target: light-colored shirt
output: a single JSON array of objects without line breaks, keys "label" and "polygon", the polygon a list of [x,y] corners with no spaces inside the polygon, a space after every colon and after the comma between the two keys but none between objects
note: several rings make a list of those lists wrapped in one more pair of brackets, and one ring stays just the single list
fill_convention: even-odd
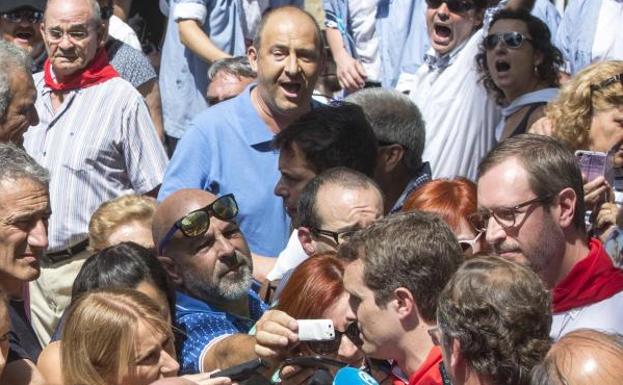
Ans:
[{"label": "light-colored shirt", "polygon": [[[622,0],[573,0],[568,4],[559,27],[556,39],[556,45],[563,53],[565,61],[565,71],[573,75],[596,60],[616,59],[623,60],[623,52],[616,50],[611,51],[609,47],[620,47],[623,36],[621,29],[623,22],[620,13],[606,16],[608,20],[607,24],[602,24],[600,17],[602,7],[620,7]],[[599,40],[609,41],[608,48],[601,48]],[[597,43],[597,52],[593,51]],[[608,54],[604,56],[607,50]]]},{"label": "light-colored shirt", "polygon": [[282,279],[283,275],[290,270],[293,269],[308,258],[308,256],[305,252],[298,238],[298,230],[294,229],[284,250],[279,253],[277,260],[272,270],[266,276],[268,280],[272,281]]},{"label": "light-colored shirt", "polygon": [[[500,109],[489,95],[480,81],[474,57],[477,53],[484,34],[482,29],[473,34],[468,41],[451,53],[449,62],[442,70],[423,64],[416,73],[411,87],[410,98],[419,107],[426,125],[426,141],[422,160],[430,162],[433,178],[451,178],[462,176],[476,180],[478,163],[495,146],[495,128],[501,118]],[[431,50],[431,56],[435,53]]]},{"label": "light-colored shirt", "polygon": [[49,223],[49,252],[60,250],[87,238],[88,223],[93,212],[104,202],[122,195],[131,194],[141,194],[151,191],[161,183],[167,162],[167,157],[159,140],[143,98],[128,82],[120,78],[114,78],[103,83],[86,88],[70,91],[56,112],[52,109],[51,90],[45,86],[42,72],[34,76],[38,96],[35,105],[41,122],[27,131],[24,137],[24,147],[37,162],[50,171],[50,198],[52,213]]},{"label": "light-colored shirt", "polygon": [[109,21],[109,32],[108,30],[110,36],[127,44],[133,48],[142,52],[142,48],[139,40],[135,31],[126,23],[118,17],[114,15],[112,15]]},{"label": "light-colored shirt", "polygon": [[358,59],[361,63],[366,73],[368,81],[380,81],[381,63],[379,45],[380,40],[376,32],[376,14],[379,0],[348,0],[349,14],[349,22],[351,29],[355,46],[355,51]]},{"label": "light-colored shirt", "polygon": [[592,53],[593,61],[604,61],[614,59],[619,59],[623,58],[623,36],[621,36],[623,24],[623,1],[609,0],[602,0],[602,3],[597,24],[596,37],[593,41]]},{"label": "light-colored shirt", "polygon": [[273,193],[274,187],[279,179],[278,161],[279,153],[272,147],[273,134],[270,129],[259,116],[251,101],[250,92],[255,85],[251,85],[235,98],[218,104],[204,111],[195,118],[190,125],[188,131],[179,142],[166,173],[158,198],[160,201],[181,188],[198,188],[209,191],[217,195],[233,193],[239,205],[238,222],[252,252],[266,256],[276,256],[285,247],[290,231],[290,222],[283,205],[282,199]]},{"label": "light-colored shirt", "polygon": [[506,123],[506,119],[513,114],[528,105],[541,102],[548,102],[553,99],[558,95],[558,88],[547,88],[535,91],[524,94],[517,98],[510,104],[502,109],[502,119],[496,128],[496,140],[500,140],[502,134]]},{"label": "light-colored shirt", "polygon": [[553,315],[550,337],[557,340],[566,334],[577,329],[586,328],[594,329],[610,333],[623,333],[623,291],[609,298],[596,303]]}]

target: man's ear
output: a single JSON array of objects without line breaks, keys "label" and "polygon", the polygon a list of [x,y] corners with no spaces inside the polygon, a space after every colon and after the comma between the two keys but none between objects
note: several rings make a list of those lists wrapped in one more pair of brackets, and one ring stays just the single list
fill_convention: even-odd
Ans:
[{"label": "man's ear", "polygon": [[393,295],[394,296],[393,300],[395,304],[395,310],[400,320],[412,318],[417,309],[413,295],[409,289],[402,287],[400,287],[394,290]]},{"label": "man's ear", "polygon": [[100,48],[104,47],[107,41],[108,37],[108,28],[105,22],[102,22],[98,28],[98,40],[99,38],[98,44],[98,48]]},{"label": "man's ear", "polygon": [[173,260],[171,257],[165,256],[158,256],[158,259],[172,282],[178,287],[183,286],[183,280],[179,273],[177,264]]},{"label": "man's ear", "polygon": [[[449,362],[450,368],[446,368],[450,373],[450,377],[454,383],[464,383],[467,378],[468,374],[468,366],[466,361],[461,351],[461,346],[460,342],[457,338],[453,338],[449,341],[450,345],[450,357],[445,361]],[[444,337],[447,338],[452,338],[450,337]]]},{"label": "man's ear", "polygon": [[402,162],[405,152],[404,147],[398,144],[391,144],[379,148],[380,161],[382,162],[383,171],[387,173],[392,171]]},{"label": "man's ear", "polygon": [[311,233],[310,229],[306,227],[298,227],[298,238],[301,245],[307,255],[310,256],[314,255],[316,253],[316,249],[315,242]]},{"label": "man's ear", "polygon": [[258,53],[256,48],[252,45],[247,49],[247,56],[252,69],[257,73],[258,65],[257,66]]},{"label": "man's ear", "polygon": [[558,193],[558,198],[559,212],[557,220],[561,228],[565,229],[574,226],[574,220],[576,207],[576,203],[578,198],[575,192],[571,187],[567,187]]}]

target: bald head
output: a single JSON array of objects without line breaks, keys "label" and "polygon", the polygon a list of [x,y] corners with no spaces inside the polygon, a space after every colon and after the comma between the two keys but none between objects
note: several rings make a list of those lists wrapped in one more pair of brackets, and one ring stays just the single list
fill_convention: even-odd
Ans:
[{"label": "bald head", "polygon": [[616,334],[610,334],[588,329],[579,329],[566,335],[553,345],[542,364],[534,368],[531,385],[618,385],[623,384],[623,336]]},{"label": "bald head", "polygon": [[206,191],[198,189],[181,189],[172,194],[159,204],[154,214],[152,228],[152,234],[155,246],[159,245],[162,239],[175,222],[190,212],[204,207],[215,201],[218,197]]},{"label": "bald head", "polygon": [[[286,6],[272,10],[263,16],[257,31],[253,44],[255,48],[259,51],[264,33],[267,26],[275,26],[284,21],[290,21],[298,25],[307,25],[314,30],[318,49],[322,52],[323,43],[322,34],[319,26],[314,17],[309,13],[299,8],[291,6]],[[272,22],[268,23],[270,19]]]},{"label": "bald head", "polygon": [[44,20],[47,15],[52,12],[56,12],[63,13],[67,12],[67,9],[73,9],[77,7],[86,7],[89,13],[89,18],[96,23],[101,23],[101,13],[99,3],[95,0],[48,0],[46,6],[44,16]]}]

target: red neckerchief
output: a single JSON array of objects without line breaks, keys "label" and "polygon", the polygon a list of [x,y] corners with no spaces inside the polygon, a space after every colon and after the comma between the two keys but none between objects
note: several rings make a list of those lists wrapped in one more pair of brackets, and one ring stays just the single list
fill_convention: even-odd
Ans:
[{"label": "red neckerchief", "polygon": [[563,312],[572,309],[596,303],[611,297],[619,292],[623,291],[623,271],[615,267],[599,240],[592,238],[589,243],[590,252],[588,256],[576,263],[569,274],[553,289],[553,310],[554,314]]},{"label": "red neckerchief", "polygon": [[89,66],[74,74],[70,78],[60,82],[54,79],[51,72],[51,66],[49,58],[45,60],[44,69],[44,77],[45,85],[55,91],[63,91],[86,88],[106,81],[119,76],[118,72],[109,64],[108,56],[105,49],[101,48],[96,54]]},{"label": "red neckerchief", "polygon": [[[441,349],[437,346],[433,346],[429,352],[424,362],[422,362],[416,371],[409,376],[408,385],[442,385],[443,383],[440,370],[439,369],[439,365],[442,361]],[[403,385],[405,384],[404,380],[394,374],[392,381],[392,385]]]}]

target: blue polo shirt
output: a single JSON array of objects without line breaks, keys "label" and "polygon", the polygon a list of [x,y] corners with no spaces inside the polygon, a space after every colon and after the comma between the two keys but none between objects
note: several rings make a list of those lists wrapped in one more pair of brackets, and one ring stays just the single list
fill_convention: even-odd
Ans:
[{"label": "blue polo shirt", "polygon": [[180,374],[200,373],[202,354],[206,346],[217,337],[239,333],[248,333],[267,308],[267,307],[253,290],[249,290],[249,310],[250,318],[242,318],[214,309],[208,304],[180,292],[176,292],[176,327],[180,329],[182,337],[179,354],[181,367]]},{"label": "blue polo shirt", "polygon": [[240,210],[237,219],[252,252],[266,256],[277,256],[286,246],[290,230],[290,222],[283,205],[282,199],[273,193],[274,188],[280,177],[278,166],[278,152],[272,148],[273,133],[259,116],[251,102],[250,91],[255,85],[251,85],[237,97],[221,103],[204,111],[193,120],[187,132],[178,144],[165,175],[158,197],[159,202],[177,190],[184,188],[200,188],[219,196],[231,193],[235,195]]}]

